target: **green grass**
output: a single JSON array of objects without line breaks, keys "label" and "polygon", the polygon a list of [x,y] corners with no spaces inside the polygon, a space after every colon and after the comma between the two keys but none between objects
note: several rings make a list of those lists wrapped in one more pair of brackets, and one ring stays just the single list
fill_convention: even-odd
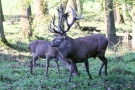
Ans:
[{"label": "green grass", "polygon": [[130,51],[128,51],[124,53],[120,53],[120,51],[117,52],[122,55],[115,54],[117,53],[108,49],[107,52],[106,56],[108,59],[108,75],[106,78],[102,72],[101,78],[98,78],[98,73],[101,63],[101,62],[98,58],[92,59],[94,58],[89,59],[89,62],[90,72],[93,78],[93,80],[89,80],[88,74],[86,73],[84,63],[79,63],[77,64],[80,75],[78,76],[73,76],[71,82],[67,84],[67,80],[69,76],[69,72],[59,61],[60,69],[60,74],[59,76],[54,62],[55,61],[51,61],[49,70],[48,77],[45,77],[45,59],[37,61],[39,64],[36,69],[37,73],[37,76],[30,74],[29,69],[29,63],[31,59],[31,57],[30,53],[26,52],[19,52],[13,49],[6,48],[0,48],[1,53],[0,56],[0,69],[1,67],[0,74],[0,90],[9,90],[7,89],[14,90],[18,90],[16,89],[23,90],[35,90],[40,89],[38,90],[43,90],[47,89],[48,90],[52,89],[59,90],[66,90],[64,89],[70,90],[68,89],[75,90],[104,90],[108,89],[115,90],[134,90],[135,88],[135,61],[134,55],[135,56],[134,52]]}]

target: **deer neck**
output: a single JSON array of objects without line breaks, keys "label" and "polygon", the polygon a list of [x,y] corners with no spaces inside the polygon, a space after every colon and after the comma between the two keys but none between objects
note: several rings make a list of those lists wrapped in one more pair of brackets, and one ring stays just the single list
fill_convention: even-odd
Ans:
[{"label": "deer neck", "polygon": [[73,43],[73,39],[68,37],[65,41],[64,39],[63,41],[59,47],[56,49],[60,52],[62,52],[60,53],[64,55],[63,56],[68,58],[68,56],[72,55],[73,45],[74,47]]}]

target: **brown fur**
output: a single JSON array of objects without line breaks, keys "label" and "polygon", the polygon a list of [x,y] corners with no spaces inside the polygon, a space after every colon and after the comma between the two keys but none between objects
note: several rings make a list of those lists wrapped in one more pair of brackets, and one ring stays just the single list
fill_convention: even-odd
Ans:
[{"label": "brown fur", "polygon": [[[51,46],[56,48],[63,57],[68,58],[71,60],[71,70],[70,75],[68,80],[69,82],[71,81],[71,77],[75,66],[76,66],[76,63],[83,62],[85,63],[86,69],[87,72],[91,80],[92,78],[89,71],[89,67],[88,58],[94,57],[93,58],[97,57],[103,62],[100,68],[99,73],[99,77],[101,74],[101,72],[104,65],[105,65],[105,75],[107,75],[107,60],[105,56],[105,52],[108,44],[108,40],[104,36],[97,34],[89,35],[91,36],[82,37],[74,39],[70,37],[66,36],[66,32],[68,32],[73,24],[77,20],[83,19],[82,15],[77,16],[76,11],[70,6],[72,14],[73,14],[73,17],[70,24],[68,20],[68,19],[70,11],[64,13],[62,5],[61,5],[59,9],[57,9],[59,17],[58,24],[57,26],[55,23],[55,15],[54,17],[52,21],[52,22],[48,28],[50,31],[50,32],[59,34],[49,43]],[[65,20],[67,27],[66,29],[62,28],[63,23]],[[52,26],[53,23],[53,28]]]},{"label": "brown fur", "polygon": [[[104,65],[105,65],[105,75],[107,75],[107,59],[105,57],[105,52],[108,44],[108,40],[103,36],[98,34],[94,34],[89,36],[83,37],[82,37],[74,39],[70,37],[66,36],[60,36],[60,35],[55,38],[49,43],[51,46],[56,48],[61,54],[62,55],[67,58],[69,58],[72,62],[72,68],[74,71],[74,66],[75,64],[80,62],[84,62],[86,67],[86,70],[90,78],[91,80],[92,78],[89,71],[89,67],[88,58],[94,57],[93,58],[97,57],[104,63],[101,66],[100,70],[99,71],[99,76],[101,75],[101,71]],[[72,71],[71,69],[71,73],[70,76],[68,80],[69,82],[71,81]]]},{"label": "brown fur", "polygon": [[[69,71],[71,67],[70,66],[69,60],[62,57],[60,55],[56,49],[52,47],[49,46],[47,41],[43,40],[35,40],[31,42],[30,41],[29,48],[32,54],[32,60],[30,62],[30,71],[32,75],[32,70],[34,67],[34,74],[36,74],[35,65],[36,60],[39,58],[46,58],[46,77],[48,73],[48,71],[49,63],[50,59],[54,59],[56,63],[58,71],[59,74],[58,60],[62,62],[68,69],[69,67]],[[78,72],[74,70],[74,73],[78,73]]]}]

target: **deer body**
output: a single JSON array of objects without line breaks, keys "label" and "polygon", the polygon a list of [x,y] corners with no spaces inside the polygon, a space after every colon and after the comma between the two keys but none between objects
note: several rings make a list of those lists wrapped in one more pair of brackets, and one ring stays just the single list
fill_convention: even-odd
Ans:
[{"label": "deer body", "polygon": [[[102,64],[99,71],[99,75],[100,77],[103,66],[105,66],[105,75],[107,75],[107,60],[105,56],[105,52],[108,44],[108,39],[103,36],[99,34],[94,34],[89,36],[81,37],[74,39],[66,35],[66,31],[67,33],[76,20],[78,20],[82,19],[82,15],[78,16],[77,15],[75,10],[71,7],[71,10],[73,14],[73,18],[71,23],[69,23],[67,18],[68,18],[70,11],[66,13],[64,13],[62,5],[61,4],[60,9],[58,9],[59,18],[58,27],[55,23],[55,15],[51,25],[50,23],[50,25],[49,30],[54,33],[55,33],[59,34],[49,43],[50,46],[55,47],[63,57],[68,58],[71,60],[71,70],[70,75],[68,80],[69,82],[71,81],[71,77],[75,66],[76,66],[76,63],[83,62],[84,62],[86,68],[86,72],[88,73],[90,79],[92,79],[91,75],[89,71],[89,66],[88,59],[92,57],[94,58],[97,57],[102,61]],[[64,30],[61,25],[64,20],[66,21],[67,29]],[[53,24],[54,27],[52,27],[52,25]],[[55,29],[57,28],[58,30]]]},{"label": "deer body", "polygon": [[[70,71],[71,67],[71,66],[68,59],[66,59],[60,56],[59,52],[54,48],[49,46],[47,41],[43,40],[36,40],[32,41],[29,45],[29,48],[32,54],[32,60],[30,62],[30,69],[31,75],[33,70],[32,70],[34,67],[34,74],[36,74],[35,65],[36,60],[39,58],[46,58],[46,77],[48,73],[49,62],[51,58],[52,59],[56,62],[56,66],[58,70],[58,73],[60,73],[58,64],[58,60],[62,62],[67,68],[69,68]],[[78,74],[78,71],[74,71],[74,74]]]},{"label": "deer body", "polygon": [[[100,70],[99,71],[99,76],[101,75],[101,71],[104,65],[105,65],[105,75],[107,75],[107,59],[105,57],[105,52],[108,44],[108,40],[103,36],[98,34],[92,34],[94,35],[79,38],[73,39],[72,38],[67,36],[65,39],[65,37],[63,38],[62,36],[58,36],[51,42],[50,43],[51,46],[56,48],[61,54],[62,55],[65,57],[71,59],[73,63],[72,62],[73,66],[72,68],[74,71],[74,66],[76,63],[83,62],[85,63],[87,73],[89,74],[90,79],[92,79],[92,78],[89,71],[88,58],[94,57],[93,58],[97,57],[104,63],[101,66]],[[68,81],[70,82],[71,81],[72,71],[71,72],[71,76],[70,76]]]},{"label": "deer body", "polygon": [[[64,44],[66,45],[61,45],[58,47],[56,47],[57,49],[58,50],[62,52],[64,56],[71,57],[69,58],[74,59],[78,60],[75,62],[83,62],[82,59],[85,59],[87,57],[96,57],[102,48],[107,49],[103,47],[106,47],[107,45],[107,41],[108,43],[107,39],[104,43],[106,43],[106,44],[103,44],[102,39],[104,39],[104,37],[100,35],[96,34],[95,35],[91,35],[91,36],[84,37],[73,39],[71,37],[67,37],[67,39],[63,40],[64,41],[60,44]],[[51,43],[52,45],[53,46],[53,43]],[[63,46],[65,47],[60,47]],[[55,48],[55,44],[54,46]],[[101,45],[102,44],[104,45]],[[69,50],[66,50],[67,49]],[[94,53],[91,53],[92,52]],[[75,57],[76,56],[78,57]]]},{"label": "deer body", "polygon": [[[36,60],[39,58],[46,58],[46,63],[47,61],[46,66],[46,76],[47,76],[49,64],[49,60],[55,58],[54,60],[55,60],[58,71],[59,74],[59,70],[57,58],[57,52],[54,48],[50,47],[49,46],[47,41],[41,40],[36,40],[32,41],[29,45],[29,48],[32,54],[32,60],[30,62],[30,71],[32,75],[32,70],[34,67],[34,74],[36,74],[35,65]],[[54,53],[51,53],[52,52]]]}]

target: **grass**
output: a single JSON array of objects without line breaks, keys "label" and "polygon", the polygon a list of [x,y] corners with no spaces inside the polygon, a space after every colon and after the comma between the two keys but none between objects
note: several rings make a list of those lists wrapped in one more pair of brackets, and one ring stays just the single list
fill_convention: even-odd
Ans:
[{"label": "grass", "polygon": [[64,89],[70,90],[68,89],[75,90],[104,90],[108,89],[115,90],[134,90],[135,88],[135,61],[134,55],[135,56],[134,52],[130,51],[127,51],[124,53],[121,52],[125,52],[121,50],[116,53],[116,52],[109,50],[107,50],[107,52],[106,56],[108,59],[108,75],[109,76],[105,77],[103,72],[101,78],[98,78],[98,71],[100,67],[101,63],[101,61],[97,58],[94,59],[92,58],[89,59],[90,68],[90,72],[93,78],[93,80],[89,80],[88,74],[86,73],[84,63],[79,63],[77,64],[80,75],[78,76],[73,76],[71,82],[67,84],[67,80],[69,76],[69,72],[59,61],[60,69],[60,75],[58,75],[55,64],[53,61],[50,62],[49,75],[48,77],[45,77],[45,60],[43,59],[36,62],[40,64],[36,67],[37,74],[38,72],[37,76],[30,74],[29,67],[29,63],[31,59],[31,56],[29,52],[18,52],[17,50],[11,49],[7,47],[4,47],[0,48],[1,53],[0,54],[0,69],[1,67],[0,74],[0,90],[46,90],[53,90],[66,90]]}]

